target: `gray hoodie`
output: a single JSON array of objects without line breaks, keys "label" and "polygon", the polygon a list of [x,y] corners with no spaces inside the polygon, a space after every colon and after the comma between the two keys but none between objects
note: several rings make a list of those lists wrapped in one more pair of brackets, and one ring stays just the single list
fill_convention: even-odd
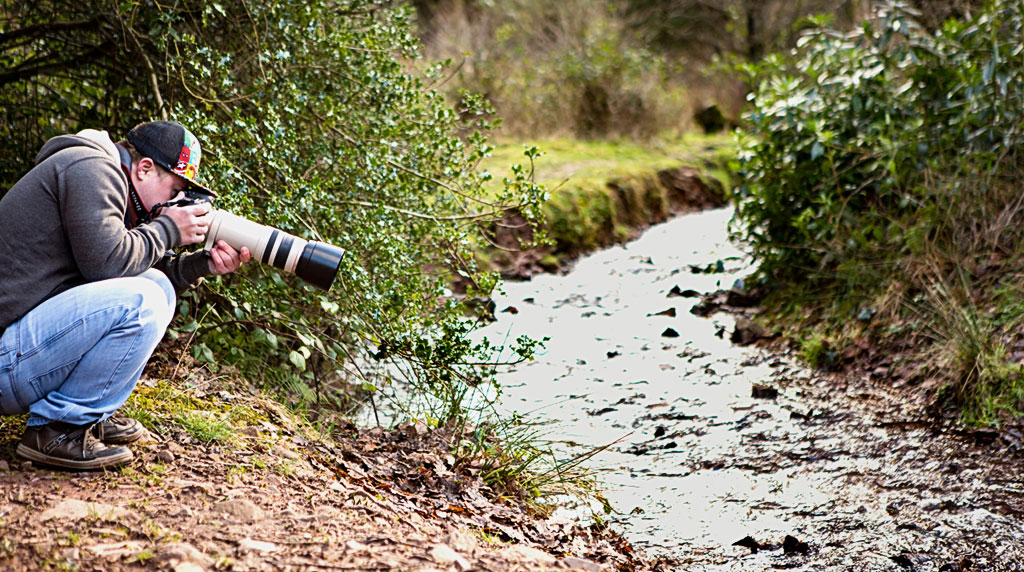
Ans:
[{"label": "gray hoodie", "polygon": [[105,132],[88,130],[75,135],[58,136],[48,141],[37,156],[35,166],[0,199],[0,332],[45,300],[76,286],[104,279],[137,275],[154,266],[167,275],[179,293],[210,272],[205,253],[164,256],[181,241],[175,223],[167,215],[158,217],[129,231],[124,224],[128,204],[128,180],[120,165],[117,148]]}]

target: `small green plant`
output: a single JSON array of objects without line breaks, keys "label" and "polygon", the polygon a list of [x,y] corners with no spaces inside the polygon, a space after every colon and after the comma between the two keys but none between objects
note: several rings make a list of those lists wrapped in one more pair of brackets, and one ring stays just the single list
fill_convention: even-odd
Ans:
[{"label": "small green plant", "polygon": [[805,338],[801,344],[801,355],[805,363],[815,368],[829,369],[835,366],[838,356],[828,338],[823,334],[816,332],[809,337]]},{"label": "small green plant", "polygon": [[563,495],[595,499],[608,509],[607,501],[599,494],[593,475],[583,466],[587,460],[603,449],[598,447],[573,456],[559,457],[543,439],[538,430],[517,417],[494,423],[481,423],[472,428],[463,427],[455,433],[463,437],[452,444],[457,464],[467,465],[478,471],[481,477],[498,496],[510,496],[530,503],[536,509],[543,512],[546,508],[542,503],[543,499]]},{"label": "small green plant", "polygon": [[235,431],[226,418],[213,412],[207,411],[190,411],[181,415],[175,416],[174,420],[181,426],[193,437],[199,441],[208,444],[218,442],[226,442],[234,439]]}]

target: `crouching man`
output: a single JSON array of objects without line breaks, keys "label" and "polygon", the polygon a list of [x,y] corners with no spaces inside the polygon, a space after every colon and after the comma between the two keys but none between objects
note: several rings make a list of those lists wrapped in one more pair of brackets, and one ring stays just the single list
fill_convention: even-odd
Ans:
[{"label": "crouching man", "polygon": [[0,199],[0,415],[31,413],[16,455],[40,464],[82,470],[108,468],[132,459],[132,452],[124,446],[145,434],[136,420],[114,415],[132,392],[146,364],[174,314],[176,295],[206,276],[232,273],[251,257],[246,248],[239,252],[221,241],[210,250],[174,255],[172,248],[203,242],[209,225],[209,205],[163,206],[188,188],[214,195],[196,181],[201,155],[199,141],[179,123],[158,121],[139,124],[117,144],[105,132],[89,130],[50,139],[38,153],[35,166]]}]

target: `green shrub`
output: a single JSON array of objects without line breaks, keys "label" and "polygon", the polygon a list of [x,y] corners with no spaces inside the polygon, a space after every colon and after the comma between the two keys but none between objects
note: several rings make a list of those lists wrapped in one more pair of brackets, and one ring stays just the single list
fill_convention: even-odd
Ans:
[{"label": "green shrub", "polygon": [[[746,118],[748,129],[739,138],[740,185],[733,229],[758,259],[760,280],[787,289],[816,292],[831,331],[841,331],[862,308],[884,301],[883,320],[919,325],[938,350],[928,367],[946,378],[967,422],[987,424],[1020,410],[1024,376],[1008,358],[1003,337],[1014,337],[1007,329],[1019,312],[975,306],[992,286],[984,269],[990,261],[1019,256],[1022,233],[1019,181],[1024,171],[1024,80],[1024,2],[1007,0],[988,2],[968,19],[950,20],[932,31],[919,26],[916,14],[899,3],[888,5],[853,34],[843,34],[821,27],[804,35],[792,59],[776,57],[749,69],[756,86]],[[821,354],[820,345],[810,340],[803,349],[813,364]],[[898,316],[909,311],[916,315],[905,323]]]},{"label": "green shrub", "polygon": [[[205,287],[182,298],[171,333],[181,347],[212,368],[232,363],[253,379],[303,393],[342,391],[340,381],[356,379],[378,388],[400,379],[413,385],[414,392],[449,397],[486,380],[489,370],[475,365],[492,360],[492,348],[468,341],[474,326],[446,290],[453,269],[467,277],[475,293],[488,293],[497,278],[475,268],[470,251],[473,239],[490,219],[513,207],[535,222],[544,190],[532,184],[523,168],[511,172],[500,192],[485,191],[475,164],[491,150],[486,140],[488,109],[476,98],[466,98],[456,110],[424,84],[438,80],[436,67],[423,78],[408,71],[420,56],[407,8],[373,0],[255,3],[242,0],[202,3],[105,2],[48,0],[0,8],[0,61],[9,73],[0,74],[1,141],[6,151],[0,162],[0,180],[5,189],[24,171],[47,136],[88,127],[107,128],[118,138],[137,122],[166,115],[190,127],[204,143],[204,181],[219,192],[218,206],[299,236],[332,242],[348,250],[334,291],[324,294],[254,262],[231,278],[208,280]],[[523,340],[512,360],[529,353],[530,342]],[[450,403],[445,414],[459,414],[460,406]]]},{"label": "green shrub", "polygon": [[775,57],[750,70],[756,79],[746,133],[741,136],[740,166],[745,182],[741,188],[735,227],[760,261],[764,277],[791,279],[864,273],[867,264],[888,260],[934,241],[936,232],[948,231],[950,209],[980,203],[1001,191],[1002,178],[1015,174],[1022,140],[1020,125],[1024,111],[1024,61],[1020,60],[1023,6],[1018,2],[992,2],[971,21],[949,21],[933,35],[917,25],[912,13],[897,3],[850,35],[820,28],[803,36],[794,62]]}]

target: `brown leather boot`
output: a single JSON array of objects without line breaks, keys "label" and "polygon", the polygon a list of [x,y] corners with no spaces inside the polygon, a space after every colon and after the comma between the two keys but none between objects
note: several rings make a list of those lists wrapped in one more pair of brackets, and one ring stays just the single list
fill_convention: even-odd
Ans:
[{"label": "brown leather boot", "polygon": [[120,446],[108,447],[96,438],[91,425],[75,425],[59,422],[52,422],[45,425],[27,427],[23,437],[16,450],[16,455],[34,462],[46,465],[79,470],[94,470],[116,466],[132,459],[134,454],[128,449]]},{"label": "brown leather boot", "polygon": [[106,444],[126,444],[134,442],[138,440],[144,436],[146,432],[145,428],[137,420],[118,414],[114,414],[113,416],[93,426],[93,434],[101,441]]}]

